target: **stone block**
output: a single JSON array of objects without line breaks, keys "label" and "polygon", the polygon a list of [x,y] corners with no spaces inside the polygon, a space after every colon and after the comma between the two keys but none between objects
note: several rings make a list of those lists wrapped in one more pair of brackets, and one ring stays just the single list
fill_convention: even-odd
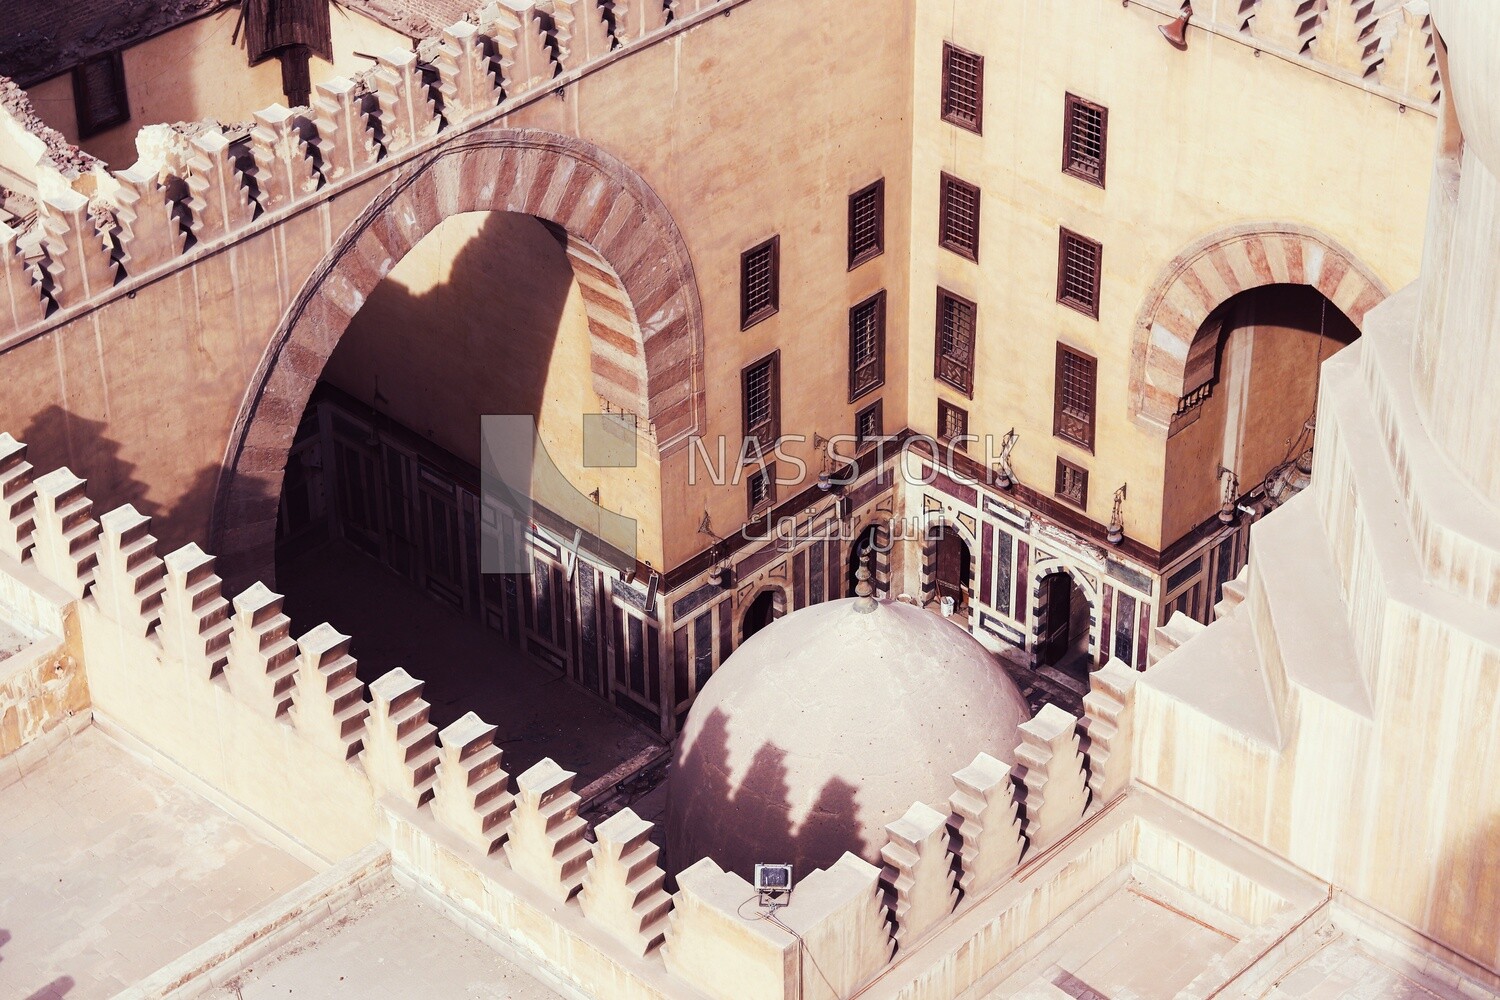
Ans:
[{"label": "stone block", "polygon": [[128,504],[102,515],[98,563],[93,594],[102,612],[133,636],[146,637],[160,618],[165,580],[165,563],[157,553],[157,540],[150,532],[150,520]]},{"label": "stone block", "polygon": [[433,814],[439,822],[487,855],[498,849],[508,834],[510,816],[514,805],[509,776],[503,769],[503,755],[494,741],[496,727],[487,724],[470,711],[440,732],[439,764],[432,805]]},{"label": "stone block", "polygon": [[364,696],[364,685],[356,676],[357,661],[349,654],[350,637],[341,634],[324,622],[298,640],[297,677],[292,715],[297,730],[312,743],[343,759],[351,759],[360,752],[369,708]]},{"label": "stone block", "polygon": [[27,446],[8,433],[0,432],[0,551],[19,562],[27,560],[34,546],[36,490],[33,478],[33,466],[26,460]]},{"label": "stone block", "polygon": [[587,823],[577,814],[581,798],[571,789],[575,774],[565,770],[549,758],[542,760],[517,778],[518,791],[505,849],[511,868],[558,900],[568,900],[581,886],[591,850],[582,837]]},{"label": "stone block", "polygon": [[37,567],[48,579],[62,587],[75,599],[83,598],[92,582],[97,562],[99,522],[91,516],[92,502],[85,494],[85,481],[66,468],[60,468],[35,479],[35,525],[33,558]]},{"label": "stone block", "polygon": [[1076,732],[1077,718],[1049,703],[1033,718],[1019,727],[1022,740],[1015,751],[1016,769],[1025,788],[1023,829],[1032,852],[1055,843],[1075,827],[1086,807],[1088,794],[1085,769]]},{"label": "stone block", "polygon": [[949,800],[951,813],[948,821],[959,842],[960,886],[966,893],[973,893],[1000,880],[1015,869],[1025,847],[1009,766],[988,754],[980,753],[971,764],[954,774],[955,789]]},{"label": "stone block", "polygon": [[887,904],[895,918],[897,947],[908,947],[952,911],[958,900],[953,857],[950,851],[946,817],[936,809],[919,802],[913,804],[901,818],[887,825],[888,842],[880,852],[885,865],[881,875]]},{"label": "stone block", "polygon": [[642,957],[664,940],[672,898],[663,890],[664,872],[657,863],[660,848],[649,840],[653,825],[643,820],[631,809],[625,808],[596,827],[596,839],[580,893],[580,905],[585,915]]},{"label": "stone block", "polygon": [[296,673],[297,646],[290,636],[290,619],[282,612],[283,597],[273,592],[263,583],[257,582],[235,598],[226,675],[231,691],[239,700],[271,718],[281,717],[291,709]]},{"label": "stone block", "polygon": [[157,631],[165,653],[187,666],[190,672],[206,679],[217,675],[228,660],[230,632],[228,601],[222,596],[222,581],[215,571],[215,560],[195,543],[190,543],[165,557],[166,576],[161,608],[161,621]]},{"label": "stone block", "polygon": [[1140,674],[1118,658],[1110,658],[1105,665],[1090,675],[1090,692],[1084,697],[1084,717],[1082,725],[1088,739],[1089,787],[1093,803],[1107,803],[1124,792],[1131,778],[1131,741],[1133,737],[1135,686]]},{"label": "stone block", "polygon": [[395,796],[413,807],[421,807],[431,799],[438,767],[437,730],[429,721],[429,704],[421,698],[423,684],[402,668],[394,668],[370,685],[371,700],[364,741],[363,760],[367,775],[381,792]]}]

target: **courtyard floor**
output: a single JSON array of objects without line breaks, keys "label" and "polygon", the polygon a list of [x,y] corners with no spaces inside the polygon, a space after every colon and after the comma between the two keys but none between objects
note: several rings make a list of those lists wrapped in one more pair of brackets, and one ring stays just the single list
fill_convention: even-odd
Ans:
[{"label": "courtyard floor", "polygon": [[431,1000],[556,1000],[560,996],[448,917],[439,904],[420,889],[405,888],[392,881],[361,896],[210,995],[211,1000],[268,1000],[288,997],[321,1000]]},{"label": "courtyard floor", "polygon": [[312,875],[311,869],[256,834],[233,817],[111,739],[92,725],[60,743],[22,774],[0,777],[0,832],[0,996],[11,1000],[92,1000],[109,997],[189,951]]},{"label": "courtyard floor", "polygon": [[352,653],[358,662],[358,676],[367,684],[399,665],[426,684],[423,696],[431,706],[430,720],[440,729],[470,710],[498,728],[496,736],[507,769],[515,776],[545,757],[578,774],[574,787],[578,791],[618,769],[628,772],[661,751],[663,742],[595,696],[505,642],[482,623],[440,603],[386,567],[339,542],[332,542],[278,565],[278,582],[296,635],[326,621],[353,638]]}]

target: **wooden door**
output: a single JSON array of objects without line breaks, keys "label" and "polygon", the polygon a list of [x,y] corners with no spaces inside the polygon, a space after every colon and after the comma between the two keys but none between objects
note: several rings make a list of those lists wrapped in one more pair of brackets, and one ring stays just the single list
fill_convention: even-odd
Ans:
[{"label": "wooden door", "polygon": [[432,595],[460,610],[467,609],[466,567],[467,562],[455,484],[442,475],[423,467],[419,472],[417,493],[422,534],[423,565],[423,584]]},{"label": "wooden door", "polygon": [[380,508],[380,478],[374,445],[334,433],[333,442],[337,488],[337,509],[342,537],[357,548],[376,559],[383,559]]},{"label": "wooden door", "polygon": [[1046,621],[1044,625],[1042,661],[1046,664],[1056,663],[1068,654],[1070,646],[1070,631],[1072,582],[1066,573],[1054,573],[1046,578]]}]

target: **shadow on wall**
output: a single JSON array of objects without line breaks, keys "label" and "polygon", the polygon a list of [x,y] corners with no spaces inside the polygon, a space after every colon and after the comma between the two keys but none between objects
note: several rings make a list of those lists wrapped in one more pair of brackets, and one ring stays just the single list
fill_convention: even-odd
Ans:
[{"label": "shadow on wall", "polygon": [[[94,503],[92,514],[95,518],[127,503],[152,519],[152,533],[159,539],[159,554],[164,555],[192,541],[207,548],[206,513],[212,505],[220,474],[219,464],[205,465],[190,477],[187,488],[166,504],[151,498],[151,485],[134,477],[136,465],[122,458],[122,445],[104,432],[107,425],[54,405],[35,414],[22,432],[11,431],[28,446],[28,459],[35,466],[33,476],[40,476],[64,465],[86,480],[85,492]],[[257,503],[275,513],[278,497],[260,496]],[[160,448],[171,447],[171,441],[141,443]],[[239,592],[226,588],[227,596]]]},{"label": "shadow on wall", "polygon": [[[558,348],[578,347],[560,336],[575,275],[565,251],[566,233],[533,217],[509,212],[482,212],[451,216],[430,233],[378,284],[340,337],[320,377],[376,410],[377,414],[429,439],[472,466],[479,467],[479,417],[484,414],[529,414],[541,420],[548,403],[567,405],[573,399],[553,397],[549,377]],[[556,357],[558,364],[582,362],[580,403],[593,401],[588,336],[582,338],[582,357]],[[581,430],[577,455],[557,457],[581,459]]]},{"label": "shadow on wall", "polygon": [[675,875],[710,854],[719,866],[750,880],[756,863],[791,863],[799,880],[815,868],[828,868],[848,850],[879,866],[881,860],[863,845],[856,786],[837,778],[828,780],[801,821],[795,821],[784,751],[767,743],[759,748],[736,788],[724,768],[728,759],[728,717],[716,708],[706,720],[696,740],[677,764],[684,773],[700,776],[689,799],[668,801],[669,839],[666,868]]}]

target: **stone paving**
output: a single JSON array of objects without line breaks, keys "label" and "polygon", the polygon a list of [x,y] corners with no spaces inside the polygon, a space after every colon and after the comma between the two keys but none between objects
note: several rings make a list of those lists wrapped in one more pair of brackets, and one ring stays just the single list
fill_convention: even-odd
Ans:
[{"label": "stone paving", "polygon": [[45,760],[0,791],[0,995],[7,1000],[91,1000],[110,996],[201,944],[313,874],[309,868],[248,830],[243,824],[90,726],[52,750]]},{"label": "stone paving", "polygon": [[1275,985],[1263,995],[1262,1000],[1457,1000],[1460,994],[1429,983],[1422,983],[1415,973],[1403,972],[1399,962],[1386,958],[1356,939],[1340,935],[1320,949],[1303,963],[1281,977]]},{"label": "stone paving", "polygon": [[1041,955],[987,996],[989,1000],[1170,1000],[1238,942],[1237,937],[1167,906],[1132,884],[1126,884],[1066,927]]},{"label": "stone paving", "polygon": [[424,892],[391,884],[366,894],[291,941],[287,946],[210,996],[210,1000],[270,1000],[276,998],[327,1000],[557,1000],[561,996],[454,922]]},{"label": "stone paving", "polygon": [[510,773],[518,774],[546,756],[577,775],[575,791],[660,741],[598,698],[509,645],[478,621],[439,603],[392,570],[336,541],[278,566],[278,586],[286,595],[285,609],[297,635],[325,621],[352,637],[359,677],[367,684],[398,665],[425,683],[424,696],[431,706],[431,720],[441,728],[470,710],[498,728],[496,738]]}]

